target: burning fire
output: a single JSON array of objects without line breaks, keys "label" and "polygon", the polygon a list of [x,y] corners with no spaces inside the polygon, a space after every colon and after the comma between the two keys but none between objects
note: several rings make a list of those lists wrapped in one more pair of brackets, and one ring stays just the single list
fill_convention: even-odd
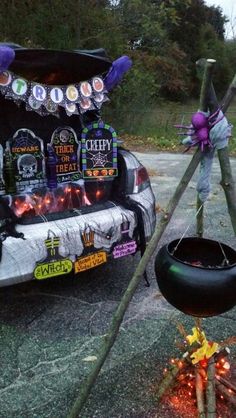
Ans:
[{"label": "burning fire", "polygon": [[[196,416],[196,406],[198,409],[198,414],[214,404],[214,409],[219,408],[218,417],[223,417],[228,404],[220,401],[227,401],[236,407],[236,385],[230,380],[233,376],[228,357],[230,352],[228,345],[236,344],[236,336],[230,337],[226,340],[219,343],[207,340],[205,333],[201,328],[199,320],[196,320],[196,327],[192,328],[192,334],[188,336],[182,324],[177,324],[177,327],[184,339],[181,343],[177,341],[176,345],[180,348],[183,353],[181,358],[173,358],[169,360],[169,367],[165,367],[163,373],[163,380],[159,383],[157,396],[159,400],[170,387],[174,385],[174,390],[170,391],[166,399],[174,409],[180,412],[182,417],[188,416],[191,409],[193,410],[193,416]],[[219,401],[215,403],[215,398]]]}]

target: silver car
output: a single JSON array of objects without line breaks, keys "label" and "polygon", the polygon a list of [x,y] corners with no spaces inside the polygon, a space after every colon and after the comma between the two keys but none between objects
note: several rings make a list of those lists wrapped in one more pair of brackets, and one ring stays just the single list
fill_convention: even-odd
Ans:
[{"label": "silver car", "polygon": [[108,100],[109,78],[114,67],[103,51],[55,51],[40,49],[27,49],[14,45],[0,45],[0,53],[7,63],[4,68],[0,68],[0,256],[0,287],[31,280],[44,280],[85,271],[107,262],[112,258],[117,259],[143,251],[154,230],[155,224],[155,201],[146,169],[132,153],[122,147],[122,142],[112,127],[101,120],[101,106]]}]

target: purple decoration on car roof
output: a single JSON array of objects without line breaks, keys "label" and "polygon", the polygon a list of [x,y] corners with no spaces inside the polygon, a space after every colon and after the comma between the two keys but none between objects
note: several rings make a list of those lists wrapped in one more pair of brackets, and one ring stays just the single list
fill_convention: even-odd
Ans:
[{"label": "purple decoration on car roof", "polygon": [[112,66],[104,80],[105,86],[108,91],[112,90],[116,85],[120,83],[125,73],[131,68],[132,64],[132,60],[127,56],[122,56],[116,60],[112,63]]},{"label": "purple decoration on car roof", "polygon": [[0,73],[6,71],[14,59],[15,57],[15,51],[11,48],[7,46],[0,46]]}]

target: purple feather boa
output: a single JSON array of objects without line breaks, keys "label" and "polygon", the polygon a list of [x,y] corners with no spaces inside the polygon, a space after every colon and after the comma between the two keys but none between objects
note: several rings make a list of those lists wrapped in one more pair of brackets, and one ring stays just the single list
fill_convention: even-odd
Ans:
[{"label": "purple feather boa", "polygon": [[125,73],[131,68],[132,64],[132,60],[127,56],[122,56],[116,60],[112,63],[112,66],[109,71],[104,80],[105,85],[107,90],[109,91],[113,89],[116,85],[120,83]]},{"label": "purple feather boa", "polygon": [[0,73],[6,71],[14,59],[15,57],[15,51],[11,48],[7,46],[0,46]]}]

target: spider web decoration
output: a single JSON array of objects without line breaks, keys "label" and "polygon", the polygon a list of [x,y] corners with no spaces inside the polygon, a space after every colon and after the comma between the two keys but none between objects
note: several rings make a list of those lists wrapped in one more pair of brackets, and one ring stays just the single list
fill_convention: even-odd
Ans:
[{"label": "spider web decoration", "polygon": [[90,125],[83,129],[81,137],[82,143],[82,169],[83,177],[87,179],[108,178],[113,178],[118,175],[117,166],[117,135],[113,128],[109,125],[101,121]]},{"label": "spider web decoration", "polygon": [[[103,167],[109,162],[107,157],[110,153],[110,152],[107,154],[103,154],[100,152],[99,152],[91,158],[94,167]],[[88,159],[90,159],[89,157]]]},{"label": "spider web decoration", "polygon": [[13,139],[14,142],[18,142],[17,143],[16,145],[21,148],[33,146],[35,146],[37,141],[35,136],[33,132],[27,129],[21,129],[15,133]]}]

